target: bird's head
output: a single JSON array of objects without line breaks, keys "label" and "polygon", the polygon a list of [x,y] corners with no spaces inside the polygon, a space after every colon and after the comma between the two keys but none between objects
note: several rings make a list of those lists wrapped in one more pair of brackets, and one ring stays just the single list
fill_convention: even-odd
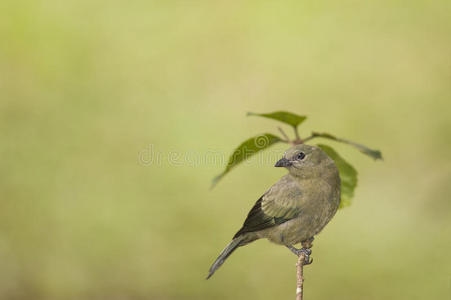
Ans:
[{"label": "bird's head", "polygon": [[283,156],[275,165],[275,167],[283,167],[287,168],[291,175],[306,178],[318,176],[322,176],[322,173],[330,169],[331,164],[335,166],[332,159],[323,151],[319,147],[303,144],[296,145],[288,149]]}]

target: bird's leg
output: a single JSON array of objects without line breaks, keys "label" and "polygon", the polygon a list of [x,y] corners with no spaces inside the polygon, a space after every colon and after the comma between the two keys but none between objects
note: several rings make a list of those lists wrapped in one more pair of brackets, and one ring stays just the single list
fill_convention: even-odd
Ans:
[{"label": "bird's leg", "polygon": [[312,252],[311,249],[303,247],[304,248],[298,249],[292,246],[287,245],[286,247],[296,255],[299,257],[302,253],[304,256],[304,265],[308,265],[312,263],[314,258],[310,259],[310,256]]},{"label": "bird's leg", "polygon": [[313,246],[313,242],[314,238],[312,237],[306,240],[301,242],[303,248],[309,249]]}]

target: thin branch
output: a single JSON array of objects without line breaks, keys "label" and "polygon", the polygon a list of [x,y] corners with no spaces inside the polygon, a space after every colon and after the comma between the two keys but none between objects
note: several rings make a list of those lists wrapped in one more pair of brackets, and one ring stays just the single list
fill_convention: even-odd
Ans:
[{"label": "thin branch", "polygon": [[297,268],[297,281],[296,296],[296,300],[303,300],[303,285],[304,281],[303,272],[303,268],[305,260],[305,254],[303,253],[301,253],[298,258],[296,266]]},{"label": "thin branch", "polygon": [[[313,239],[313,237],[302,242],[302,250],[304,250],[305,251],[300,251],[297,262],[296,267],[297,265],[297,283],[296,296],[296,300],[303,300],[303,282],[304,284],[303,269],[304,265],[312,264],[313,260],[312,258],[310,261],[311,250],[310,250],[313,246],[314,237]],[[306,254],[306,250],[309,250],[309,254]]]}]

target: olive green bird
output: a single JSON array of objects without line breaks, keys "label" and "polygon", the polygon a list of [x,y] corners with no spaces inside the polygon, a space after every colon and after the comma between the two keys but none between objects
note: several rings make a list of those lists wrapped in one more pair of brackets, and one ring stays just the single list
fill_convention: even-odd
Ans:
[{"label": "olive green bird", "polygon": [[[290,172],[284,176],[260,197],[249,213],[242,227],[235,235],[232,240],[220,254],[210,268],[207,279],[211,277],[214,273],[237,248],[248,244],[260,238],[266,238],[272,242],[285,246],[297,255],[304,253],[307,263],[311,263],[309,259],[313,239],[334,216],[340,204],[340,179],[338,170],[333,160],[323,151],[318,147],[302,144],[294,146],[286,151],[281,159],[276,163],[274,167],[285,167]],[[302,249],[295,249],[294,244],[302,243]]]}]

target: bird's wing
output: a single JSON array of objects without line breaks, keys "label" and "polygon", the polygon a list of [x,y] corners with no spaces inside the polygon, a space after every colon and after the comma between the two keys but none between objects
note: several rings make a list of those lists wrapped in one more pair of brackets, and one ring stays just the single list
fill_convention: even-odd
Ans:
[{"label": "bird's wing", "polygon": [[282,178],[275,184],[261,197],[259,199],[250,211],[241,229],[236,233],[235,237],[245,233],[258,231],[281,224],[298,216],[302,209],[303,203],[302,190],[298,183],[289,175]]}]

